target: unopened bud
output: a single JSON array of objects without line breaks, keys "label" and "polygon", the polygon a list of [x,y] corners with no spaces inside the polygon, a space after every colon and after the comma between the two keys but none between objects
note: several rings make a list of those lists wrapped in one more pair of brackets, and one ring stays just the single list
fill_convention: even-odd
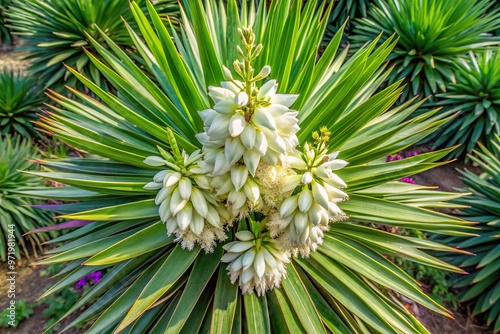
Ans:
[{"label": "unopened bud", "polygon": [[238,33],[243,44],[246,45],[248,44],[245,36],[242,29],[240,28],[238,28]]},{"label": "unopened bud", "polygon": [[240,46],[237,45],[236,48],[238,53],[243,57],[245,57],[245,55],[243,51],[240,47]]},{"label": "unopened bud", "polygon": [[236,59],[233,63],[233,67],[236,72],[241,76],[243,77],[243,72],[241,67],[240,66],[240,62],[237,60]]},{"label": "unopened bud", "polygon": [[254,81],[261,80],[265,78],[269,75],[271,71],[271,67],[267,65],[266,66],[265,65],[254,79]]},{"label": "unopened bud", "polygon": [[255,49],[252,55],[252,58],[255,58],[260,55],[261,52],[263,47],[262,44],[259,44]]},{"label": "unopened bud", "polygon": [[229,81],[233,80],[232,74],[230,70],[226,67],[223,64],[222,69],[223,67],[223,72],[225,80]]},{"label": "unopened bud", "polygon": [[313,178],[313,174],[310,172],[306,172],[302,177],[302,183],[304,184],[308,184],[312,182]]}]

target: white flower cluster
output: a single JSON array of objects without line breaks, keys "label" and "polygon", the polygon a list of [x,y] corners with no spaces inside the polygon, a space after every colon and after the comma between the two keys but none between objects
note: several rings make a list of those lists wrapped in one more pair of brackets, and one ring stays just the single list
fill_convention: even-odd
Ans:
[{"label": "white flower cluster", "polygon": [[[172,130],[168,130],[171,154],[160,149],[161,157],[148,157],[145,162],[152,166],[166,166],[166,170],[159,171],[145,188],[158,191],[156,198],[160,216],[165,223],[169,234],[174,234],[184,248],[191,249],[197,244],[207,251],[213,251],[215,245],[234,233],[236,240],[225,245],[226,253],[221,261],[230,263],[227,267],[232,283],[238,281],[243,293],[256,292],[260,295],[269,289],[279,286],[286,273],[286,265],[291,255],[307,256],[321,244],[329,224],[346,218],[337,203],[347,199],[347,194],[341,190],[347,186],[335,172],[348,164],[337,158],[338,153],[329,153],[327,146],[330,134],[325,127],[313,134],[313,142],[304,144],[302,151],[298,151],[298,112],[290,109],[298,95],[278,94],[276,80],[269,80],[259,87],[256,83],[266,78],[272,69],[266,65],[254,78],[252,60],[260,54],[261,46],[254,47],[254,36],[248,28],[239,31],[245,50],[237,49],[244,60],[234,62],[234,68],[242,80],[235,80],[229,70],[224,67],[226,80],[218,87],[209,87],[209,94],[215,106],[200,112],[205,131],[197,135],[203,149],[188,155],[178,149]],[[242,230],[242,226],[250,226],[250,231]]]},{"label": "white flower cluster", "polygon": [[275,80],[270,80],[258,90],[252,82],[250,89],[243,82],[235,80],[222,82],[221,87],[209,87],[209,93],[215,104],[213,108],[202,111],[200,114],[204,122],[205,131],[197,136],[202,145],[205,156],[203,161],[204,171],[210,175],[215,176],[213,185],[217,190],[217,195],[227,200],[229,210],[233,216],[245,216],[249,211],[261,207],[259,186],[256,177],[256,172],[259,166],[264,163],[272,166],[280,164],[284,161],[286,154],[291,153],[298,144],[296,133],[299,129],[298,125],[297,112],[288,108],[297,99],[296,95],[276,94],[277,85]]},{"label": "white flower cluster", "polygon": [[246,91],[246,85],[240,81],[234,80],[220,83],[222,87],[209,87],[209,94],[215,104],[213,108],[202,111],[200,115],[204,122],[205,131],[197,136],[204,147],[205,159],[205,171],[213,175],[223,175],[242,159],[249,172],[253,177],[261,160],[272,165],[277,164],[285,153],[291,152],[298,144],[298,140],[295,134],[299,130],[297,116],[298,112],[288,108],[296,99],[297,95],[279,94],[275,93],[278,86],[275,80],[269,80],[259,89],[253,87],[249,90],[254,94],[250,97]]},{"label": "white flower cluster", "polygon": [[230,263],[227,268],[230,274],[231,283],[238,281],[243,293],[251,293],[255,290],[259,296],[264,294],[265,291],[280,286],[281,280],[286,274],[286,264],[289,262],[290,254],[282,248],[277,240],[270,237],[268,232],[257,238],[251,231],[240,231],[235,234],[237,241],[230,242],[223,246],[227,253],[223,256],[221,261]]},{"label": "white flower cluster", "polygon": [[337,159],[338,152],[328,154],[325,143],[320,141],[315,148],[306,142],[303,153],[296,153],[288,157],[288,162],[297,174],[288,178],[288,187],[298,190],[294,195],[284,199],[279,206],[279,212],[273,216],[273,225],[268,227],[274,237],[278,235],[286,228],[282,236],[283,241],[290,246],[294,254],[301,253],[302,256],[308,256],[309,252],[315,250],[322,243],[323,231],[327,231],[329,223],[347,219],[337,204],[347,199],[348,195],[340,189],[346,187],[344,181],[333,172],[346,166],[348,162]]},{"label": "white flower cluster", "polygon": [[229,214],[225,207],[215,195],[210,187],[210,179],[204,174],[202,169],[199,165],[202,156],[198,150],[190,155],[182,151],[181,156],[182,162],[175,161],[173,157],[164,152],[165,158],[153,156],[146,159],[145,163],[151,166],[166,166],[170,169],[160,171],[154,176],[153,181],[146,185],[144,189],[159,190],[154,201],[159,207],[159,214],[162,221],[166,223],[168,234],[174,234],[181,243],[183,247],[192,250],[195,243],[200,244],[202,248],[209,252],[213,251],[217,241],[222,241],[227,238],[222,225],[230,220]]}]

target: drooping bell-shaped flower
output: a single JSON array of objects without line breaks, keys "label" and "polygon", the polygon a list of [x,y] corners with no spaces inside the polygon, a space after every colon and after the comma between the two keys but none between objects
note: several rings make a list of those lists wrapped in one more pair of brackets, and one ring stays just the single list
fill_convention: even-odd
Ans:
[{"label": "drooping bell-shaped flower", "polygon": [[220,261],[228,263],[227,269],[232,283],[238,281],[242,292],[247,294],[251,293],[255,290],[259,296],[263,295],[266,291],[280,286],[281,281],[286,275],[286,265],[289,261],[290,256],[288,252],[283,249],[276,239],[270,238],[269,233],[261,234],[258,238],[252,231],[241,231],[235,234],[237,240],[223,245],[226,252]]}]

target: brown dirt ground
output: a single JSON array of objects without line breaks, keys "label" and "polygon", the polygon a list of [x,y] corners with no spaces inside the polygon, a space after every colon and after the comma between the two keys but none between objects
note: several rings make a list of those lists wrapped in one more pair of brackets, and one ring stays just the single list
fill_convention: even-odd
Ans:
[{"label": "brown dirt ground", "polygon": [[0,70],[4,68],[13,68],[14,70],[25,71],[27,67],[30,64],[26,61],[21,59],[26,55],[26,53],[16,52],[11,52],[3,51],[0,47]]},{"label": "brown dirt ground", "polygon": [[[33,303],[42,294],[44,289],[56,283],[58,279],[52,279],[47,276],[41,276],[41,272],[45,269],[46,266],[36,266],[33,259],[23,259],[17,261],[17,271],[15,286],[16,288],[14,301],[24,300],[28,303]],[[0,328],[0,334],[41,334],[47,321],[43,316],[43,310],[48,306],[43,303],[35,307],[33,314],[28,318],[20,322],[17,328]],[[7,295],[8,287],[5,283],[7,278],[7,267],[6,263],[0,263],[0,280],[3,284],[0,284],[0,311],[2,311],[7,307],[10,300]],[[63,328],[76,319],[77,315],[68,318],[61,322],[61,328]],[[72,329],[63,333],[67,334],[76,334],[83,333],[84,330]]]}]

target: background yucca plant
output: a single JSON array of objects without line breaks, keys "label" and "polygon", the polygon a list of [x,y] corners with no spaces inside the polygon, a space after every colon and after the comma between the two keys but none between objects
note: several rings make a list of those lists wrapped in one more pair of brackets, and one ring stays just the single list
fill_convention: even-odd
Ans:
[{"label": "background yucca plant", "polygon": [[44,98],[44,91],[38,87],[36,79],[29,76],[25,76],[15,70],[6,68],[0,71],[0,133],[3,137],[8,134],[16,134],[29,138],[37,133],[34,129],[32,122],[38,118],[36,114],[40,109],[43,104]]},{"label": "background yucca plant", "polygon": [[36,165],[27,159],[33,159],[37,157],[37,150],[29,140],[18,137],[13,140],[10,136],[2,137],[0,144],[0,220],[1,224],[0,233],[0,257],[4,262],[7,257],[7,248],[9,229],[9,225],[14,224],[15,246],[15,256],[20,259],[21,251],[25,254],[29,254],[28,241],[31,246],[31,251],[37,253],[37,248],[41,250],[41,243],[48,240],[47,233],[31,234],[25,237],[22,235],[29,231],[38,228],[46,226],[52,222],[51,215],[46,212],[31,207],[34,203],[32,200],[20,197],[15,192],[17,188],[39,186],[44,182],[38,177],[25,173],[20,172],[20,170],[29,172],[38,169]]},{"label": "background yucca plant", "polygon": [[6,27],[5,15],[4,12],[7,8],[12,2],[11,0],[0,0],[0,46],[5,45],[11,45],[13,41],[12,36],[8,27]]},{"label": "background yucca plant", "polygon": [[495,333],[500,331],[500,311],[499,302],[500,294],[498,280],[500,273],[500,159],[500,138],[498,133],[491,143],[491,151],[479,143],[480,150],[470,155],[470,159],[478,164],[485,172],[479,176],[469,171],[464,171],[462,180],[469,187],[463,190],[473,194],[456,200],[459,203],[470,207],[463,209],[460,215],[465,219],[479,223],[480,230],[475,233],[479,235],[472,237],[451,237],[439,239],[443,242],[453,247],[457,247],[475,254],[473,257],[454,254],[448,254],[442,258],[449,262],[461,267],[469,273],[469,275],[458,277],[455,286],[465,290],[458,296],[462,302],[470,302],[474,305],[473,314],[485,313],[486,324],[493,325]]},{"label": "background yucca plant", "polygon": [[[435,311],[446,314],[445,310],[420,290],[418,283],[384,256],[392,256],[456,272],[460,270],[426,254],[423,250],[456,251],[451,248],[430,241],[395,235],[376,229],[378,224],[460,235],[468,223],[428,209],[451,207],[447,201],[461,195],[434,191],[424,186],[402,183],[397,179],[434,167],[450,150],[436,151],[386,163],[385,155],[403,150],[429,134],[446,121],[445,115],[433,111],[404,121],[419,106],[412,101],[391,109],[402,89],[399,82],[375,93],[390,73],[383,65],[397,41],[389,39],[376,48],[377,39],[346,60],[346,51],[335,57],[343,31],[338,32],[318,60],[318,49],[326,27],[329,12],[317,7],[315,2],[289,1],[272,2],[267,10],[263,1],[256,9],[252,3],[243,2],[240,9],[235,0],[231,0],[224,6],[213,1],[186,1],[183,6],[181,34],[167,30],[152,6],[148,6],[152,25],[135,2],[131,6],[144,42],[135,31],[127,29],[155,82],[103,32],[106,48],[94,39],[90,40],[103,62],[91,55],[90,61],[120,91],[117,96],[102,89],[75,69],[70,71],[103,101],[99,102],[75,90],[71,90],[83,103],[76,102],[57,93],[50,94],[58,105],[38,124],[65,142],[93,154],[93,157],[42,161],[48,171],[35,174],[67,185],[59,188],[35,188],[17,192],[36,197],[78,202],[46,207],[83,226],[50,242],[66,242],[63,246],[53,249],[43,263],[70,262],[62,273],[60,282],[44,294],[49,295],[98,269],[107,272],[68,312],[67,316],[90,302],[91,306],[69,325],[93,322],[88,333],[137,332],[283,332],[354,332],[427,333],[426,329],[398,302],[382,291],[396,291]],[[172,135],[180,148],[190,153],[201,147],[195,134],[203,132],[202,118],[198,112],[211,107],[207,87],[217,85],[226,78],[222,65],[228,66],[237,58],[238,30],[242,26],[252,26],[258,43],[264,46],[254,64],[255,68],[271,67],[271,77],[277,79],[280,93],[300,94],[292,107],[299,112],[299,141],[303,146],[319,127],[330,129],[329,149],[340,151],[339,157],[350,163],[337,173],[348,185],[349,200],[338,204],[350,219],[331,225],[317,251],[308,258],[294,257],[286,267],[287,278],[281,281],[282,288],[275,288],[259,297],[255,294],[243,294],[228,278],[226,264],[221,264],[223,249],[219,243],[210,254],[196,246],[191,250],[183,250],[166,231],[155,202],[156,192],[144,188],[161,169],[144,163],[157,161],[158,150],[177,154]],[[234,240],[236,230],[228,229],[228,241]]]},{"label": "background yucca plant", "polygon": [[[491,10],[496,10],[500,9],[500,3],[498,2],[494,2],[494,4],[491,8]],[[494,35],[499,36],[500,36],[500,28],[496,29],[493,33]]]},{"label": "background yucca plant", "polygon": [[[31,64],[29,68],[31,75],[38,78],[47,87],[60,91],[67,85],[74,88],[76,84],[80,90],[85,89],[66,69],[64,65],[76,68],[103,88],[109,89],[108,85],[97,69],[89,60],[85,50],[93,52],[93,47],[89,40],[90,35],[104,45],[103,41],[98,32],[97,27],[103,30],[118,45],[126,50],[131,51],[132,42],[125,28],[123,20],[132,21],[128,0],[53,0],[49,1],[41,0],[17,0],[7,14],[11,29],[27,44],[21,49],[28,52],[26,59],[30,60]],[[170,12],[175,15],[176,9],[175,1],[162,1],[155,1],[166,16]],[[148,0],[139,0],[138,3],[143,7]]]},{"label": "background yucca plant", "polygon": [[435,134],[434,148],[441,147],[449,147],[460,143],[461,146],[451,153],[449,157],[457,157],[465,153],[469,153],[476,148],[478,141],[488,145],[496,134],[500,133],[500,51],[496,49],[470,55],[470,59],[461,61],[455,72],[457,82],[447,84],[448,92],[437,95],[437,102],[432,104],[432,107],[443,106],[445,111],[458,112],[457,116],[450,122],[444,125],[441,130]]},{"label": "background yucca plant", "polygon": [[372,40],[382,32],[384,38],[396,33],[400,38],[393,52],[388,58],[396,67],[395,71],[389,76],[389,82],[392,83],[404,78],[408,85],[401,97],[401,101],[418,94],[423,98],[433,94],[446,91],[447,82],[455,80],[454,66],[459,58],[466,56],[467,52],[498,44],[499,38],[484,34],[500,28],[500,13],[498,8],[484,13],[494,2],[486,0],[482,1],[459,0],[455,1],[427,0],[418,1],[410,0],[375,0],[367,18],[359,19],[355,25],[354,32],[350,39],[354,48],[361,46],[368,41]]},{"label": "background yucca plant", "polygon": [[[370,6],[371,0],[330,0],[335,2],[334,3],[325,35],[327,37],[333,37],[337,31],[347,19],[349,20],[346,26],[345,30],[349,31],[355,18],[361,18],[366,17]],[[323,1],[317,1],[320,3]]]}]

